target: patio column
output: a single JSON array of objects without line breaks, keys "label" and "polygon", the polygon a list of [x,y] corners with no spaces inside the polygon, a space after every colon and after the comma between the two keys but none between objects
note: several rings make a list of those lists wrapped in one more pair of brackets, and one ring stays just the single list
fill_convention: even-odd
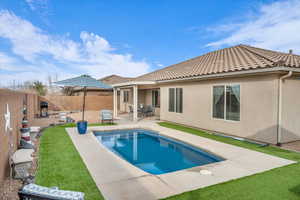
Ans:
[{"label": "patio column", "polygon": [[133,121],[137,121],[138,119],[138,87],[139,86],[135,85],[133,87]]},{"label": "patio column", "polygon": [[117,118],[117,111],[118,113],[117,108],[117,88],[113,88],[113,112],[114,118]]}]

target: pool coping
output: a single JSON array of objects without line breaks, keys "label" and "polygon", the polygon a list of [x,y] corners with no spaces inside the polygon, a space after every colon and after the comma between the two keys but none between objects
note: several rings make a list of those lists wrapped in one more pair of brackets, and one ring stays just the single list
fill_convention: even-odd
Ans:
[{"label": "pool coping", "polygon": [[[208,150],[204,149],[205,148],[195,146],[192,144],[187,143],[183,141],[178,140],[178,139],[167,136],[162,134],[157,131],[151,130],[152,129],[140,128],[131,128],[127,129],[123,129],[103,130],[92,130],[92,133],[95,137],[99,143],[101,145],[105,146],[97,139],[97,135],[94,135],[100,132],[118,131],[125,130],[140,130],[151,131],[150,135],[157,135],[160,137],[170,141],[176,143],[180,145],[187,146],[187,148],[190,148],[195,151],[204,154],[211,154],[207,156],[209,156],[218,161],[201,165],[202,166],[204,166],[212,164],[217,162],[221,162],[226,160],[226,158],[224,158],[221,156],[213,153]],[[134,165],[128,161],[117,152],[113,150],[106,147],[106,149],[107,149],[112,152],[119,157],[128,163],[132,165],[140,170],[144,171],[144,170]],[[178,171],[195,168],[200,166],[194,166],[196,167],[192,167],[183,169],[176,170],[176,172]],[[145,171],[146,173],[154,175],[162,175],[160,174],[153,174],[149,172]],[[171,173],[173,172],[165,172],[167,173],[162,173],[164,174]]]},{"label": "pool coping", "polygon": [[[159,199],[200,188],[251,175],[269,170],[275,168],[291,164],[296,162],[259,152],[205,138],[180,131],[160,126],[153,122],[141,122],[136,124],[132,124],[109,126],[89,127],[87,135],[78,135],[76,128],[66,128],[67,131],[96,184],[99,189],[105,198],[109,200],[141,199],[148,200]],[[104,131],[126,129],[134,129],[139,128],[155,131],[161,135],[185,143],[194,147],[202,149],[225,159],[224,161],[209,164],[159,175],[150,174],[131,164],[108,149],[98,141],[92,131]],[[204,169],[211,171],[213,175],[204,175],[199,172]]]}]

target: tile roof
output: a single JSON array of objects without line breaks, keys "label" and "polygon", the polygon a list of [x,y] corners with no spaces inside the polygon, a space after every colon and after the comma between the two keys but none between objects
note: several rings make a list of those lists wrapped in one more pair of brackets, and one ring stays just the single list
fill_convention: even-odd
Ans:
[{"label": "tile roof", "polygon": [[278,52],[254,47],[246,45],[238,45],[231,47],[222,49],[205,54],[174,65],[140,76],[135,79],[135,81],[153,81],[168,80],[192,77],[196,76],[207,75],[230,72],[250,70],[253,69],[270,68],[278,66],[285,67],[289,67],[300,68],[300,56],[295,54]]},{"label": "tile roof", "polygon": [[113,75],[107,76],[100,79],[98,80],[101,81],[109,85],[111,85],[115,84],[129,81],[133,79],[133,78],[119,76],[114,74]]}]

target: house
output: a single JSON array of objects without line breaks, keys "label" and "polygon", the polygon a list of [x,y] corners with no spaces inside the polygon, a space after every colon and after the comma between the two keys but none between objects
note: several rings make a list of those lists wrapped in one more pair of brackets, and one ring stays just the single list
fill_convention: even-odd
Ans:
[{"label": "house", "polygon": [[[206,54],[138,77],[126,82],[114,84],[114,115],[117,116],[119,112],[129,112],[128,106],[133,105],[133,120],[138,120],[138,107],[142,105],[154,105],[156,114],[163,120],[207,130],[274,144],[290,142],[300,139],[300,56],[292,53],[283,53],[254,47],[246,45],[239,45],[211,52]],[[121,92],[119,100],[117,96],[117,91]],[[119,102],[121,106],[116,106]]]},{"label": "house", "polygon": [[[100,79],[98,80],[108,85],[116,84],[119,83],[126,82],[132,79],[133,78],[119,76],[112,74],[114,75],[107,76]],[[102,88],[93,88],[89,87],[88,89],[87,87],[87,91],[86,95],[91,96],[89,95],[104,96],[109,96],[113,95],[113,91],[112,89]],[[83,94],[83,88],[79,87],[78,88],[74,88],[72,92],[72,95],[77,96],[82,96]]]}]

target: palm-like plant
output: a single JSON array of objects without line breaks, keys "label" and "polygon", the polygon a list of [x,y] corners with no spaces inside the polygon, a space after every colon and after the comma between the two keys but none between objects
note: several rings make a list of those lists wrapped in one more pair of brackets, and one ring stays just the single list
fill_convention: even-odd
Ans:
[{"label": "palm-like plant", "polygon": [[38,95],[43,96],[45,96],[47,92],[47,89],[43,83],[39,81],[35,81],[33,84],[33,88],[35,89],[38,94]]},{"label": "palm-like plant", "polygon": [[74,89],[75,88],[66,86],[62,88],[62,93],[67,96],[73,96],[74,90]]}]

